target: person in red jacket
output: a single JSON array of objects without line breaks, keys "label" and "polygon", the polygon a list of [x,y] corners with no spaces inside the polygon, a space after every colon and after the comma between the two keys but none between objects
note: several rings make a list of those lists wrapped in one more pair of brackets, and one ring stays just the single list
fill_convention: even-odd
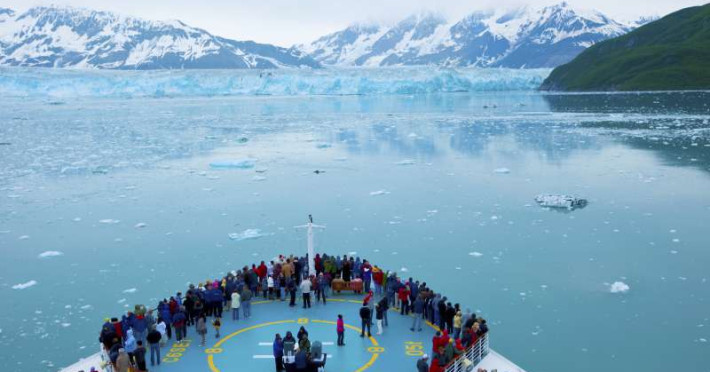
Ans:
[{"label": "person in red jacket", "polygon": [[433,336],[432,341],[432,355],[435,355],[437,351],[438,347],[440,343],[441,333],[440,331],[437,331],[435,335]]},{"label": "person in red jacket", "polygon": [[380,295],[382,295],[383,291],[382,292],[382,287],[384,279],[384,274],[382,270],[376,265],[375,265],[372,272],[373,278],[373,280],[375,284],[375,294]]},{"label": "person in red jacket", "polygon": [[267,267],[264,262],[262,260],[259,266],[256,271],[259,278],[260,279],[264,279],[266,276],[268,271]]},{"label": "person in red jacket", "polygon": [[402,287],[401,287],[398,294],[398,297],[401,302],[401,315],[408,315],[409,313],[409,297],[411,292],[409,286],[410,285],[406,285]]}]

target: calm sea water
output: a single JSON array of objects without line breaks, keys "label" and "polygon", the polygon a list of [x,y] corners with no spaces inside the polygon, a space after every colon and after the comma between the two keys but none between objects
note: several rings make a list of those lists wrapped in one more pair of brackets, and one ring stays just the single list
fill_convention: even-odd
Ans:
[{"label": "calm sea water", "polygon": [[[490,320],[493,348],[530,371],[702,371],[710,364],[710,288],[708,267],[710,263],[710,94],[546,95],[530,92],[393,96],[80,99],[63,100],[8,98],[0,102],[0,290],[3,310],[0,319],[0,364],[14,371],[52,371],[94,352],[101,320],[139,302],[152,304],[166,294],[248,263],[306,249],[304,232],[292,227],[304,223],[308,213],[327,228],[316,235],[317,250],[340,254],[355,252],[381,265],[421,279]],[[564,213],[538,207],[533,200],[538,193],[574,194],[589,199],[587,208]],[[217,169],[209,164],[252,162],[254,167]],[[610,284],[619,280],[631,287],[627,293],[611,293]],[[253,239],[230,239],[228,234],[246,231]]]}]

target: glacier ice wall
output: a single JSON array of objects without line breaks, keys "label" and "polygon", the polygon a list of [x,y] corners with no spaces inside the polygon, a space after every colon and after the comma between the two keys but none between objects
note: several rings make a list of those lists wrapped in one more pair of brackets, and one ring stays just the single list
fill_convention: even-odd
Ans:
[{"label": "glacier ice wall", "polygon": [[11,97],[105,97],[110,98],[155,97],[253,96],[259,95],[278,96],[336,95],[423,94],[458,92],[505,91],[535,90],[551,71],[547,69],[491,69],[469,68],[406,67],[400,68],[297,70],[256,71],[232,70],[186,70],[130,71],[81,70],[26,68],[0,68],[0,96]]}]

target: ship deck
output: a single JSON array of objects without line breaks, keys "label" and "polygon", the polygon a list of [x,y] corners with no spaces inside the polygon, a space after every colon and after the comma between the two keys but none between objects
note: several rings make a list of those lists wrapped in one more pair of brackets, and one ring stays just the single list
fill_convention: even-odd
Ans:
[{"label": "ship deck", "polygon": [[[289,307],[288,302],[259,300],[255,298],[252,304],[252,316],[248,319],[231,320],[231,312],[224,311],[219,339],[212,327],[208,327],[207,344],[203,348],[200,344],[200,338],[192,326],[188,331],[188,338],[179,343],[173,338],[161,349],[162,357],[160,366],[151,367],[148,353],[148,368],[152,371],[207,371],[211,372],[242,371],[275,371],[272,345],[276,332],[283,337],[288,330],[295,335],[303,325],[309,333],[309,341],[322,341],[323,351],[327,356],[326,371],[360,371],[416,370],[416,361],[425,353],[431,356],[432,338],[438,328],[428,322],[419,333],[410,331],[413,320],[412,316],[401,316],[394,307],[388,313],[389,326],[385,327],[382,335],[376,335],[376,323],[372,328],[372,336],[361,338],[359,311],[363,296],[352,294],[333,294],[326,305],[313,303],[311,308],[303,309],[299,300],[296,307]],[[523,370],[492,350],[475,368],[495,369],[499,372],[523,372]],[[100,355],[98,354],[62,370],[68,372],[89,371],[92,365],[99,370]],[[337,314],[342,314],[345,322],[345,346],[336,346],[336,324]]]}]

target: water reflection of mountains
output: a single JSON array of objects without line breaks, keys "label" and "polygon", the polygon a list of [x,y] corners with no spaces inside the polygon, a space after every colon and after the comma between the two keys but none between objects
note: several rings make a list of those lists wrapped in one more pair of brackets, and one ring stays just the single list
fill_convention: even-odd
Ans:
[{"label": "water reflection of mountains", "polygon": [[[666,93],[653,93],[601,94],[557,95],[543,95],[552,112],[573,113],[599,113],[612,114],[610,120],[597,120],[581,121],[577,127],[588,129],[590,133],[606,135],[633,148],[651,151],[661,158],[665,164],[676,166],[689,166],[710,172],[710,92],[674,92]],[[648,118],[639,118],[636,114],[648,115]]]}]

